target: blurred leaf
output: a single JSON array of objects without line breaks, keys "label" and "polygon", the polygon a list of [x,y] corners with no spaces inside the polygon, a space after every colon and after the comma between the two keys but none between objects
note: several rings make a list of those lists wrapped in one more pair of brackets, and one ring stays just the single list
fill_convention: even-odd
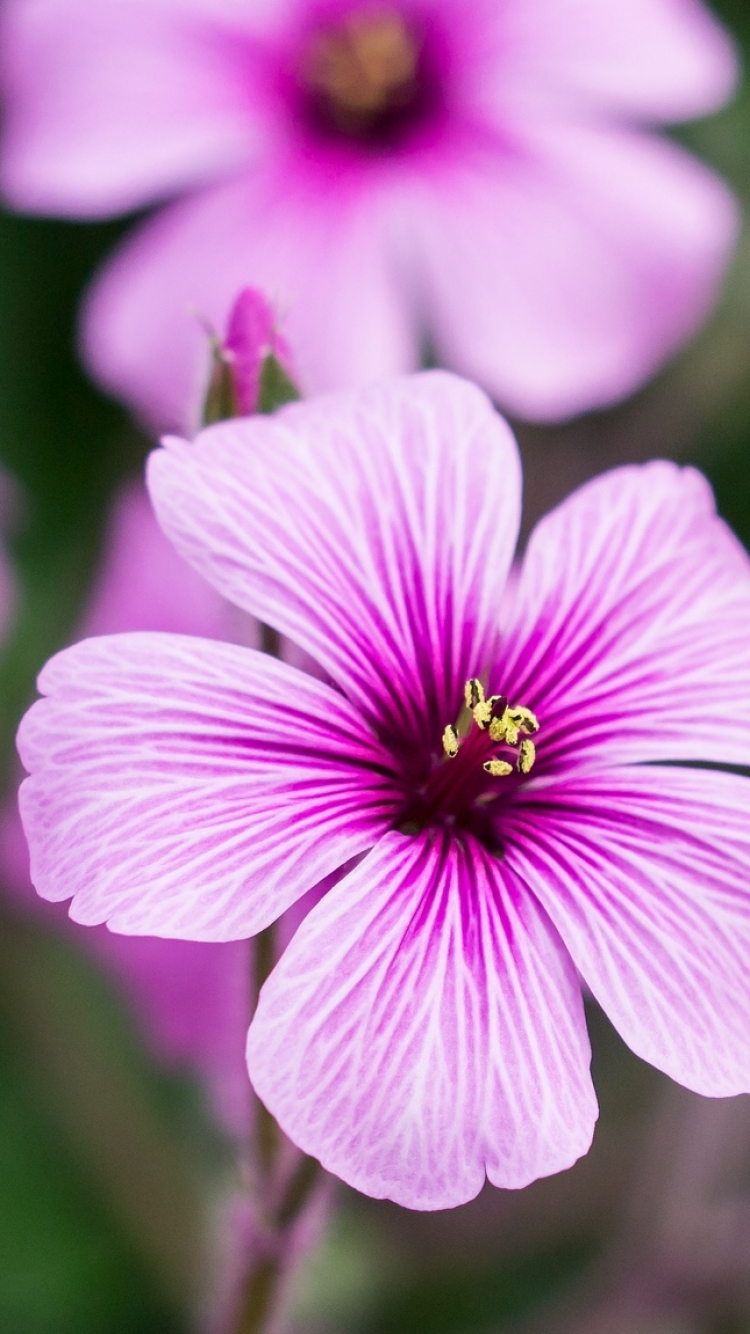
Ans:
[{"label": "blurred leaf", "polygon": [[502,1263],[470,1272],[447,1273],[444,1269],[425,1274],[421,1281],[402,1293],[394,1292],[361,1328],[365,1334],[490,1334],[510,1326],[517,1317],[528,1315],[577,1279],[596,1253],[595,1244],[586,1246],[579,1242],[548,1250],[542,1249],[535,1255],[513,1264]]},{"label": "blurred leaf", "polygon": [[[1,1237],[17,1233],[19,1202],[24,1190],[35,1197],[29,1206],[41,1212],[50,1252],[59,1247],[59,1266],[72,1265],[70,1301],[77,1310],[82,1300],[77,1288],[83,1265],[70,1253],[68,1232],[88,1237],[92,1210],[107,1253],[111,1281],[132,1292],[124,1309],[158,1315],[165,1332],[181,1329],[184,1316],[203,1298],[207,1273],[207,1202],[225,1184],[231,1160],[190,1083],[154,1066],[137,1044],[121,1004],[93,963],[57,934],[3,915],[0,939],[0,1100],[5,1070],[13,1095],[37,1110],[28,1123],[30,1161],[38,1139],[43,1159],[47,1140],[56,1145],[62,1175],[49,1174],[50,1201],[20,1173],[17,1198],[0,1189],[0,1329],[11,1328],[2,1322],[3,1285],[8,1279]],[[0,1112],[0,1166],[5,1159],[22,1162],[26,1146],[19,1148]],[[59,1314],[60,1330],[90,1328],[67,1323],[67,1305]],[[71,1220],[58,1227],[60,1208],[67,1198]],[[111,1328],[103,1322],[90,1326],[104,1334]],[[56,1334],[57,1323],[42,1326]],[[141,1322],[132,1328],[151,1329]],[[33,1270],[33,1254],[26,1261]]]},{"label": "blurred leaf", "polygon": [[[2,963],[4,973],[0,998],[0,1328],[14,1334],[158,1334],[178,1334],[182,1326],[144,1252],[100,1190],[94,1172],[81,1169],[80,1155],[72,1150],[71,1136],[62,1132],[55,1104],[58,1091],[48,1066],[43,1068],[28,1034],[36,1018],[18,1024],[18,996],[6,977],[7,947],[11,942],[18,966],[28,965],[30,954],[5,934]],[[69,1060],[72,1044],[78,1047],[77,1058],[86,1065],[86,1036],[72,1027],[59,1053],[61,1061]],[[93,1097],[90,1082],[84,1081],[78,1096],[90,1099],[89,1117],[100,1117],[99,1140],[105,1132],[106,1114]],[[57,1041],[56,1026],[69,1018],[64,1005],[50,1026],[49,1041]],[[40,992],[40,1004],[54,998],[54,989]],[[80,1118],[80,1134],[89,1133],[86,1116]],[[121,1112],[126,1116],[131,1108],[126,1100]]]}]

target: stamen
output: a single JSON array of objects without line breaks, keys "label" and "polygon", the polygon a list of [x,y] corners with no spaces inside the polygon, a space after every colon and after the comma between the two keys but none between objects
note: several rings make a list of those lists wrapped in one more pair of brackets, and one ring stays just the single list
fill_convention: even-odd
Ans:
[{"label": "stamen", "polygon": [[520,733],[535,734],[539,729],[539,725],[535,716],[530,710],[523,708],[507,709],[504,720],[505,738],[509,744],[514,745],[518,743]]},{"label": "stamen", "polygon": [[442,741],[444,753],[449,758],[455,758],[458,752],[459,746],[459,741],[457,729],[449,723],[444,730]]},{"label": "stamen", "polygon": [[[507,710],[507,700],[504,696],[496,695],[486,698],[482,682],[476,678],[471,678],[465,685],[465,704],[472,714],[474,720],[481,729],[485,730],[489,727],[492,735],[492,723],[499,723]],[[496,740],[503,738],[495,736]]]},{"label": "stamen", "polygon": [[464,690],[464,696],[466,708],[473,712],[478,705],[484,703],[485,699],[485,695],[483,686],[480,680],[476,678],[470,678],[466,683]]},{"label": "stamen", "polygon": [[518,771],[522,774],[528,774],[535,763],[536,750],[534,742],[528,739],[524,739],[521,743],[517,763]]},{"label": "stamen", "polygon": [[514,744],[508,736],[508,725],[507,718],[508,712],[507,707],[501,715],[492,719],[489,728],[489,734],[492,741],[496,743],[501,743],[506,742],[510,744]]},{"label": "stamen", "polygon": [[509,763],[505,761],[497,759],[491,759],[483,763],[483,770],[494,777],[507,776],[513,772],[513,766]]},{"label": "stamen", "polygon": [[[493,744],[519,748],[516,758],[516,769],[523,775],[528,774],[534,765],[536,754],[535,744],[527,738],[539,730],[538,720],[532,711],[524,707],[509,707],[507,699],[504,695],[486,696],[483,684],[478,678],[469,678],[464,687],[465,709],[481,731],[487,731]],[[460,718],[458,724],[446,726],[442,739],[444,754],[449,758],[455,758],[467,730]],[[506,760],[495,757],[483,762],[484,771],[493,776],[505,776],[513,772],[513,765]]]}]

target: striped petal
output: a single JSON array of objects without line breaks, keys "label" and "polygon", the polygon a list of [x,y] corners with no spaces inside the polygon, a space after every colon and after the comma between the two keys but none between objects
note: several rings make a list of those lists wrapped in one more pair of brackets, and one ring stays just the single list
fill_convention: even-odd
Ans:
[{"label": "striped petal", "polygon": [[41,896],[55,901],[73,897],[71,915],[86,926],[107,921],[114,931],[200,940],[236,940],[261,930],[314,885],[370,846],[392,820],[395,799],[388,758],[351,706],[322,683],[254,650],[190,637],[146,632],[86,640],[54,657],[40,676],[40,691],[49,696],[32,707],[19,729],[20,756],[32,776],[21,787],[21,812],[32,852],[31,876]]},{"label": "striped petal", "polygon": [[584,486],[539,523],[531,537],[504,625],[505,646],[498,667],[503,690],[536,711],[541,723],[538,752],[539,773],[573,767],[659,760],[707,761],[745,765],[750,759],[750,559],[724,522],[717,517],[711,489],[701,474],[664,461],[609,472]]},{"label": "striped petal", "polygon": [[252,418],[211,427],[193,442],[171,441],[149,459],[149,485],[159,520],[179,551],[229,598],[289,636],[319,661],[367,719],[397,744],[438,746],[443,726],[456,715],[466,678],[482,671],[494,654],[502,593],[516,540],[520,503],[520,471],[516,447],[509,430],[480,390],[446,373],[432,372],[290,406],[272,418]]},{"label": "striped petal", "polygon": [[360,1191],[418,1209],[450,1208],[476,1196],[487,1176],[496,1186],[517,1187],[571,1165],[589,1147],[597,1107],[588,1070],[589,1050],[576,974],[549,920],[515,880],[470,837],[461,842],[427,832],[414,839],[392,832],[309,913],[264,988],[248,1040],[249,1070],[256,1090],[289,1136],[302,1148]]},{"label": "striped petal", "polygon": [[750,780],[730,774],[656,766],[618,768],[603,774],[577,773],[564,781],[531,786],[503,822],[507,861],[548,911],[579,970],[627,1043],[635,1052],[685,1086],[710,1097],[750,1091]]}]

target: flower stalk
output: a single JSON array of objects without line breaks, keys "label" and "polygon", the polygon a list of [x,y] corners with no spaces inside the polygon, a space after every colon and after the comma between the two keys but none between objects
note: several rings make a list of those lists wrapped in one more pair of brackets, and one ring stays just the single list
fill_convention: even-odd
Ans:
[{"label": "flower stalk", "polygon": [[[257,1096],[253,1094],[253,1182],[251,1190],[255,1215],[255,1244],[244,1279],[235,1334],[263,1334],[273,1326],[284,1286],[300,1256],[298,1226],[310,1205],[322,1175],[319,1163],[296,1149],[281,1132],[275,1119]],[[253,1010],[256,1006],[261,988],[276,963],[277,944],[275,928],[272,924],[252,939]]]},{"label": "flower stalk", "polygon": [[[289,1142],[262,1101],[253,1092],[251,1133],[252,1159],[249,1189],[254,1216],[254,1243],[243,1282],[235,1334],[263,1334],[274,1325],[284,1284],[300,1255],[298,1228],[321,1177],[320,1165]],[[275,330],[272,310],[262,295],[252,289],[244,289],[233,304],[224,341],[209,331],[212,369],[203,408],[204,426],[246,415],[267,415],[301,396],[288,370],[288,355],[284,342]],[[278,940],[274,923],[251,938],[252,1012],[256,1010],[261,988],[272,972],[278,956]],[[273,627],[260,624],[260,648],[273,658],[281,658],[281,637]]]}]

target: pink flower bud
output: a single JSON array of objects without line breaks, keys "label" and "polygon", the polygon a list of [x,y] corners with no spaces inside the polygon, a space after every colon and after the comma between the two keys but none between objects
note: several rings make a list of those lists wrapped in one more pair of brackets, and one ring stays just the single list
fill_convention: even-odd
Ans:
[{"label": "pink flower bud", "polygon": [[212,336],[214,363],[204,409],[204,422],[208,423],[232,417],[271,412],[283,403],[300,396],[290,376],[290,354],[283,336],[277,331],[271,306],[261,292],[248,287],[240,292],[230,312],[226,335],[223,341]]}]

